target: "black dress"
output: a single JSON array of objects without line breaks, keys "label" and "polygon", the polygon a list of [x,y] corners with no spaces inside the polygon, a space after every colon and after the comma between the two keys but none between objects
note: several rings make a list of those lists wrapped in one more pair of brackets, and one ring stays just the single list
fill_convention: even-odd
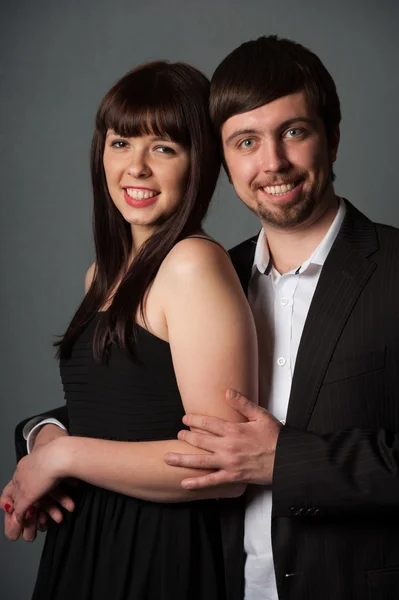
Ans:
[{"label": "black dress", "polygon": [[[52,526],[47,535],[32,600],[225,600],[225,588],[218,504],[216,500],[175,503],[158,503],[140,500],[81,482],[75,492],[76,508],[73,514],[67,513],[62,524]],[[71,435],[126,441],[141,441],[175,439],[182,426],[183,407],[176,382],[169,344],[140,327],[135,347],[136,357],[135,363],[119,348],[113,346],[107,365],[95,361],[92,354],[92,339],[98,315],[92,319],[75,344],[70,358],[61,360],[60,368],[69,414]]]}]

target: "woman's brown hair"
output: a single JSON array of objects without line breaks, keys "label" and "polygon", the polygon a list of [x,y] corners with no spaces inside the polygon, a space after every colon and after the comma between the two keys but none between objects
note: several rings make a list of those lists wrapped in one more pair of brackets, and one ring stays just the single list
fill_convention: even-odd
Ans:
[{"label": "woman's brown hair", "polygon": [[[96,261],[95,274],[90,288],[75,314],[64,336],[58,343],[58,356],[63,359],[69,356],[74,343],[84,327],[109,299],[109,295],[122,273],[122,280],[113,298],[110,308],[99,317],[93,343],[94,356],[105,361],[110,344],[115,343],[134,356],[133,337],[137,330],[135,316],[139,310],[143,316],[143,303],[145,294],[155,277],[164,258],[177,242],[200,229],[215,188],[220,168],[220,158],[209,115],[209,81],[201,72],[187,64],[158,61],[137,67],[120,79],[103,98],[97,113],[91,151],[91,174],[94,202],[94,216],[93,221]],[[132,242],[131,229],[115,206],[108,192],[103,164],[103,157],[106,134],[110,128],[123,137],[133,137],[148,134],[165,137],[183,145],[190,153],[190,167],[183,199],[174,213],[167,218],[140,248],[133,261],[129,264]]]}]

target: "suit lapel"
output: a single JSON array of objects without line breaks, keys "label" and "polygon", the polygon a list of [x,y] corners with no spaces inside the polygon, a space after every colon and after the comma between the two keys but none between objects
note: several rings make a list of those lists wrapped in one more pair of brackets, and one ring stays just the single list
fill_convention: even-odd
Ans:
[{"label": "suit lapel", "polygon": [[301,339],[296,362],[287,416],[287,425],[303,429],[307,427],[321,385],[335,347],[345,324],[361,292],[376,266],[368,257],[379,248],[373,223],[347,202],[347,211],[343,224],[335,242],[325,262],[308,314]]}]

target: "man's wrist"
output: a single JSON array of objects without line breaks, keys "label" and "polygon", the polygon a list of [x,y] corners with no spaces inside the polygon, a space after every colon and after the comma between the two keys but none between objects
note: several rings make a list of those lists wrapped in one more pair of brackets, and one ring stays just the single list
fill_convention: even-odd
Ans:
[{"label": "man's wrist", "polygon": [[56,440],[56,439],[70,436],[66,430],[60,428],[57,424],[47,423],[41,427],[35,438],[32,448],[32,452],[36,448],[47,444]]},{"label": "man's wrist", "polygon": [[[37,417],[34,417],[27,422],[23,428],[22,434],[27,443],[27,453],[30,454],[34,447],[36,439],[40,432],[46,424],[53,424],[57,426],[62,430],[66,431],[65,426],[59,421],[51,417],[49,418],[44,418],[41,416]],[[46,441],[51,441],[56,436],[52,436]]]}]

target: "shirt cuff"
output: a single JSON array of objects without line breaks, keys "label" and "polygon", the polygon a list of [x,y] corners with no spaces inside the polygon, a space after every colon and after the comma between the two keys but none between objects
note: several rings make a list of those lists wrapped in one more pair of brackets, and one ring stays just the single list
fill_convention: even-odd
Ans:
[{"label": "shirt cuff", "polygon": [[23,429],[23,436],[27,443],[27,451],[29,455],[32,450],[37,436],[42,427],[47,424],[53,424],[59,427],[65,431],[68,431],[63,424],[56,419],[52,418],[43,419],[42,417],[35,417],[26,423]]}]

